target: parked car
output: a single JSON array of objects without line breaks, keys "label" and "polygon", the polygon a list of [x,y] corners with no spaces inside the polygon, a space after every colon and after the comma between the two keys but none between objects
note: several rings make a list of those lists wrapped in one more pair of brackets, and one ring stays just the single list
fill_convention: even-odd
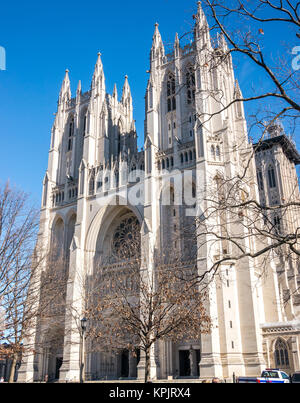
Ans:
[{"label": "parked car", "polygon": [[295,373],[291,376],[291,383],[300,383],[300,372],[297,372]]},{"label": "parked car", "polygon": [[237,383],[290,383],[290,379],[289,375],[279,369],[267,369],[263,371],[260,377],[238,377],[237,379]]}]

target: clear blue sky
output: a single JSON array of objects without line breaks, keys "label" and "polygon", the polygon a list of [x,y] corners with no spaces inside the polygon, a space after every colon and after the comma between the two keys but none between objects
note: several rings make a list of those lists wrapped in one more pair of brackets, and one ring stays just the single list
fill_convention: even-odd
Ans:
[{"label": "clear blue sky", "polygon": [[[159,22],[159,28],[165,42],[169,43],[173,41],[177,31],[180,35],[189,30],[196,7],[196,0],[154,0],[147,2],[133,0],[125,2],[117,0],[109,2],[91,0],[79,1],[28,1],[3,2],[1,6],[0,25],[0,46],[6,47],[7,71],[0,71],[0,182],[10,178],[12,183],[32,194],[33,199],[39,206],[42,179],[47,168],[48,152],[50,140],[50,132],[59,91],[66,67],[70,70],[71,88],[74,95],[79,78],[82,82],[83,92],[89,89],[94,67],[97,57],[97,52],[101,52],[105,71],[107,91],[111,93],[116,81],[120,95],[125,74],[129,76],[134,103],[134,115],[137,122],[138,136],[143,139],[144,107],[144,97],[147,80],[147,70],[149,66],[149,54],[155,22]],[[256,73],[245,63],[239,66],[238,73],[243,91],[247,90]],[[283,35],[274,31],[268,40],[271,44],[273,39],[272,35]]]}]

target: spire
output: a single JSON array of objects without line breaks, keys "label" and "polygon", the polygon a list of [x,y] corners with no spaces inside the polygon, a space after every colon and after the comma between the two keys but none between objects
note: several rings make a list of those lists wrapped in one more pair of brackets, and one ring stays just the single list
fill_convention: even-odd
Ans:
[{"label": "spire", "polygon": [[158,27],[159,25],[157,22],[155,25],[155,31],[153,37],[152,47],[151,52],[151,58],[152,60],[156,58],[157,57],[164,57],[165,55],[165,51],[161,35],[160,34]]},{"label": "spire", "polygon": [[197,15],[198,19],[203,21],[205,18],[205,14],[204,14],[201,1],[198,1],[197,4]]},{"label": "spire", "polygon": [[225,38],[223,32],[217,34],[218,43],[218,47],[221,49],[226,52],[228,50],[228,46]]},{"label": "spire", "polygon": [[118,85],[114,84],[113,94],[113,98],[117,100],[118,99],[117,86]]},{"label": "spire", "polygon": [[174,45],[175,55],[175,57],[179,57],[180,42],[179,41],[178,33],[176,33]]},{"label": "spire", "polygon": [[122,103],[123,103],[127,100],[125,99],[131,98],[131,93],[128,81],[128,77],[126,74],[125,78],[124,87],[123,85],[122,99]]},{"label": "spire", "polygon": [[195,27],[195,35],[196,39],[199,39],[203,30],[204,27],[208,29],[208,25],[207,20],[202,7],[201,1],[198,1],[197,5],[197,14],[192,17],[196,20]]},{"label": "spire", "polygon": [[76,93],[78,97],[80,95],[81,95],[82,90],[81,85],[81,80],[79,80]]},{"label": "spire", "polygon": [[[236,119],[240,120],[245,118],[244,110],[243,101],[239,101],[235,103],[235,109],[234,107],[235,115]],[[243,99],[242,93],[240,88],[238,80],[236,78],[235,83],[234,94],[233,96],[234,100],[239,100]]]},{"label": "spire", "polygon": [[59,98],[59,102],[69,101],[71,98],[70,82],[69,75],[69,70],[67,69],[66,68],[65,75],[60,92]]},{"label": "spire", "polygon": [[102,72],[103,74],[103,66],[101,58],[101,54],[102,53],[98,52],[98,56],[97,61],[95,66],[94,77],[99,77]]},{"label": "spire", "polygon": [[240,99],[242,98],[242,94],[239,84],[238,80],[236,78],[235,82],[234,97],[234,99]]},{"label": "spire", "polygon": [[159,26],[159,25],[157,22],[155,25],[155,31],[153,37],[153,41],[152,45],[153,49],[155,46],[156,48],[163,44],[161,35],[158,28]]},{"label": "spire", "polygon": [[99,52],[93,76],[92,85],[92,89],[95,89],[97,94],[98,93],[100,92],[100,89],[105,89],[105,80],[104,75],[103,66],[101,58],[101,53]]},{"label": "spire", "polygon": [[131,127],[131,132],[136,133],[136,129],[135,120],[132,120]]}]

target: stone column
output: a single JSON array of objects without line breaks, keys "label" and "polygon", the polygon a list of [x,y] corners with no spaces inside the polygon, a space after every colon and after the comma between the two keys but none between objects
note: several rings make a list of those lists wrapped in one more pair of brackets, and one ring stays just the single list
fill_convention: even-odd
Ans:
[{"label": "stone column", "polygon": [[190,361],[190,375],[193,377],[197,377],[197,365],[196,356],[196,352],[191,345],[189,357]]}]

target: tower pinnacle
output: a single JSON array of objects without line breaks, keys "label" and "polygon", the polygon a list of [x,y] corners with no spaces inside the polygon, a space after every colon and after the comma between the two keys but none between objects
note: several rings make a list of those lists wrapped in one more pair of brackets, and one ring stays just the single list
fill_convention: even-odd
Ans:
[{"label": "tower pinnacle", "polygon": [[69,71],[70,70],[66,69],[64,78],[60,92],[59,98],[59,102],[62,102],[70,100],[71,98],[70,82],[69,75]]},{"label": "tower pinnacle", "polygon": [[154,33],[153,38],[152,48],[158,48],[162,46],[163,48],[163,44],[161,35],[158,28],[159,26],[159,24],[157,23],[155,23],[155,29]]},{"label": "tower pinnacle", "polygon": [[99,76],[102,72],[103,74],[103,66],[101,58],[101,54],[102,53],[98,52],[98,56],[97,61],[95,66],[94,75],[95,76]]},{"label": "tower pinnacle", "polygon": [[196,21],[196,25],[199,24],[200,26],[204,26],[202,25],[207,24],[207,22],[205,14],[203,10],[201,1],[198,1],[197,4],[197,13],[194,17]]},{"label": "tower pinnacle", "polygon": [[114,84],[113,94],[113,98],[117,100],[118,99],[117,86],[118,85]]},{"label": "tower pinnacle", "polygon": [[92,84],[92,89],[96,92],[94,93],[99,94],[102,89],[105,93],[105,80],[104,75],[103,66],[101,58],[101,54],[102,53],[98,52],[97,62],[96,63],[93,75]]},{"label": "tower pinnacle", "polygon": [[126,74],[125,76],[125,80],[123,88],[122,97],[122,103],[124,103],[127,98],[131,98],[131,92],[128,80],[128,76]]},{"label": "tower pinnacle", "polygon": [[76,93],[79,94],[81,94],[82,89],[81,86],[81,80],[79,80]]},{"label": "tower pinnacle", "polygon": [[153,37],[151,53],[151,59],[152,61],[157,58],[159,60],[165,56],[165,51],[161,35],[158,28],[159,24],[157,22],[155,25],[155,29]]},{"label": "tower pinnacle", "polygon": [[201,39],[200,42],[204,45],[209,45],[210,40],[209,33],[209,29],[207,20],[205,14],[203,10],[201,1],[197,1],[197,14],[192,17],[195,19],[195,25],[194,32],[195,40],[197,40]]}]

